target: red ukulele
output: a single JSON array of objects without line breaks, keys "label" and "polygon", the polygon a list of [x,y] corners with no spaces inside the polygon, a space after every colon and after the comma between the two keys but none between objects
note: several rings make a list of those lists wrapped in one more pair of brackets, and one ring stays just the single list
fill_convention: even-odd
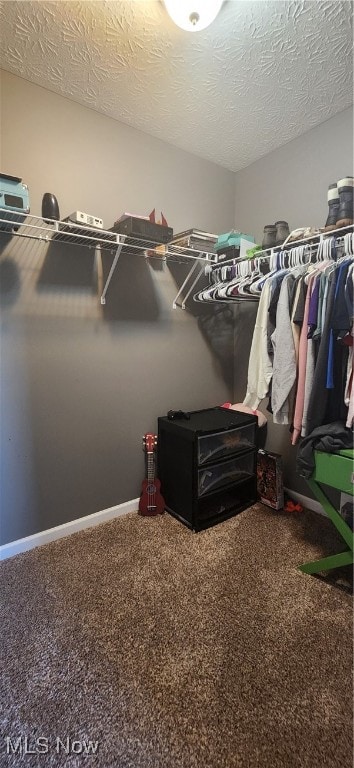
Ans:
[{"label": "red ukulele", "polygon": [[157,443],[157,436],[150,433],[146,433],[143,439],[143,446],[146,452],[147,462],[147,478],[143,480],[141,494],[139,502],[139,514],[146,516],[153,516],[164,513],[165,508],[165,502],[160,492],[161,483],[159,479],[155,478],[155,463],[154,454]]}]

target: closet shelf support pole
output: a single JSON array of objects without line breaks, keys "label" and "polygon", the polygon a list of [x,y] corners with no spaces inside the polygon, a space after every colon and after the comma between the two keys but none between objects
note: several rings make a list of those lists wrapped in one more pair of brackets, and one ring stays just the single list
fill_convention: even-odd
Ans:
[{"label": "closet shelf support pole", "polygon": [[101,297],[101,305],[105,305],[106,303],[106,299],[105,297],[111,280],[119,258],[124,242],[123,242],[118,245],[112,265],[105,284]]},{"label": "closet shelf support pole", "polygon": [[179,290],[173,302],[173,309],[176,309],[178,307],[185,309],[185,304],[190,294],[197,283],[203,271],[203,267],[200,267],[199,271],[183,300],[181,305],[177,303],[178,298],[180,297],[182,293],[198,266],[200,266],[197,260],[196,260]]}]

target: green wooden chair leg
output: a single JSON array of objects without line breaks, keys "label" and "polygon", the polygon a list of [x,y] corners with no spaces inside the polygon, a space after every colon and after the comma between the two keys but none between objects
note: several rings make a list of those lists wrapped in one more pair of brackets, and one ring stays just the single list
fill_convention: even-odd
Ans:
[{"label": "green wooden chair leg", "polygon": [[337,510],[333,506],[324,492],[315,481],[310,478],[306,481],[313,493],[324,509],[328,517],[330,518],[349,548],[353,550],[353,533],[348,525]]},{"label": "green wooden chair leg", "polygon": [[310,562],[300,566],[299,569],[305,573],[310,574],[316,574],[322,571],[326,571],[343,566],[353,564],[353,551],[347,551],[342,553],[330,556],[317,561]]},{"label": "green wooden chair leg", "polygon": [[337,510],[334,507],[322,489],[316,481],[311,478],[306,480],[313,493],[322,506],[328,516],[347,545],[350,549],[342,553],[326,557],[320,560],[303,564],[298,568],[303,572],[309,574],[315,574],[344,566],[353,564],[353,533],[348,525]]}]

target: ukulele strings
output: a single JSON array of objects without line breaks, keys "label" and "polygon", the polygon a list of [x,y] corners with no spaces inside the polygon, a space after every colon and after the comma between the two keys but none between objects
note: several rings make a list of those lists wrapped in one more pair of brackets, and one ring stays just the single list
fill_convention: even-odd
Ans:
[{"label": "ukulele strings", "polygon": [[[153,481],[153,461],[154,463],[153,451],[148,454],[148,500],[150,503],[149,505],[150,509],[156,506],[156,490],[155,486],[152,481]],[[151,487],[154,487],[152,492]]]}]

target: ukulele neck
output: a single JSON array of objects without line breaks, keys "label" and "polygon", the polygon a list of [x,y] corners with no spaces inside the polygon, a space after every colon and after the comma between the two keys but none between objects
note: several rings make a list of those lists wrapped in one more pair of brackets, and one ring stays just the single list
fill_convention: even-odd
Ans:
[{"label": "ukulele neck", "polygon": [[147,455],[147,480],[151,483],[154,479],[155,474],[154,457],[154,453],[152,452],[148,452]]}]

